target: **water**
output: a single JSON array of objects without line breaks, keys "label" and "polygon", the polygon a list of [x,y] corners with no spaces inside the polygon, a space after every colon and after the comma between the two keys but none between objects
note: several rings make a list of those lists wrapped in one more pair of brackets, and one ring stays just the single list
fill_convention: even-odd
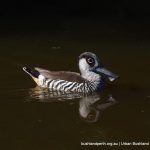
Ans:
[{"label": "water", "polygon": [[[51,22],[41,24],[34,28],[34,22],[28,24],[27,28],[23,25],[14,26],[10,27],[6,33],[1,35],[0,40],[0,47],[1,51],[0,60],[1,75],[0,106],[0,144],[3,149],[53,149],[74,149],[87,148],[79,145],[82,142],[146,142],[150,141],[150,118],[149,120],[150,110],[149,108],[150,104],[150,60],[150,43],[148,25],[141,22],[116,22],[106,21],[100,22],[96,20],[86,20],[67,20]],[[119,75],[121,78],[106,88],[103,93],[94,94],[85,98],[83,95],[66,95],[62,93],[50,93],[37,87],[31,79],[22,70],[23,65],[32,67],[36,66],[54,70],[63,70],[78,71],[77,59],[80,53],[87,50],[94,52],[98,55],[106,68]],[[122,146],[121,149],[127,149],[127,146]],[[143,149],[149,147],[143,146]]]}]

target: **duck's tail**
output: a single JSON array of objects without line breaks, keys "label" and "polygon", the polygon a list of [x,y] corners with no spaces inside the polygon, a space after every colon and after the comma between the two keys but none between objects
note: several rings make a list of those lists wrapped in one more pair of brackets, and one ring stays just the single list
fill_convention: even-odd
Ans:
[{"label": "duck's tail", "polygon": [[43,84],[43,80],[44,76],[41,75],[37,70],[33,70],[29,68],[25,67],[23,67],[23,70],[32,77],[32,79],[38,84],[36,85],[42,86]]},{"label": "duck's tail", "polygon": [[36,70],[31,70],[30,68],[24,67],[23,66],[23,70],[32,77],[37,78],[39,77],[40,73]]}]

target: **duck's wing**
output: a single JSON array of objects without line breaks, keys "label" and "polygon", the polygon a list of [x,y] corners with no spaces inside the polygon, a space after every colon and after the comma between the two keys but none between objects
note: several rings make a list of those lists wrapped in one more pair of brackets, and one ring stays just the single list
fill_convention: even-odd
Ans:
[{"label": "duck's wing", "polygon": [[37,71],[46,78],[52,79],[55,80],[57,79],[64,80],[68,81],[73,82],[81,83],[85,81],[85,79],[81,77],[79,73],[67,71],[51,71],[41,68],[39,68],[35,67],[36,72]]}]

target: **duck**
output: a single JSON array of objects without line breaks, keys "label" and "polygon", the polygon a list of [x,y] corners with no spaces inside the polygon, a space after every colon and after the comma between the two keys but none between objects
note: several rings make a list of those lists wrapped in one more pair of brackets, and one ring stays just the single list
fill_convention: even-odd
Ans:
[{"label": "duck", "polygon": [[23,69],[35,82],[39,87],[43,88],[47,88],[51,91],[73,92],[78,93],[91,93],[103,90],[106,85],[108,81],[112,82],[119,78],[119,76],[113,73],[104,67],[101,62],[99,58],[94,53],[90,52],[83,52],[83,53],[79,55],[78,63],[79,67],[80,73],[73,72],[69,71],[52,71],[45,69],[36,67],[33,69],[28,68],[30,67],[23,67]]}]

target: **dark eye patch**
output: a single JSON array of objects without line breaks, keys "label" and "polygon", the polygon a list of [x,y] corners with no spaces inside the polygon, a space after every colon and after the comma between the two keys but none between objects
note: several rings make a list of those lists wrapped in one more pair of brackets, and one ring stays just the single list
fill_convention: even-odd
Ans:
[{"label": "dark eye patch", "polygon": [[79,56],[79,59],[85,58],[87,63],[92,67],[95,65],[95,61],[93,57],[89,54],[83,54]]},{"label": "dark eye patch", "polygon": [[87,62],[90,64],[92,64],[94,61],[94,59],[92,58],[87,58]]},{"label": "dark eye patch", "polygon": [[92,67],[95,65],[95,61],[94,58],[90,57],[87,57],[86,60],[88,64]]}]

